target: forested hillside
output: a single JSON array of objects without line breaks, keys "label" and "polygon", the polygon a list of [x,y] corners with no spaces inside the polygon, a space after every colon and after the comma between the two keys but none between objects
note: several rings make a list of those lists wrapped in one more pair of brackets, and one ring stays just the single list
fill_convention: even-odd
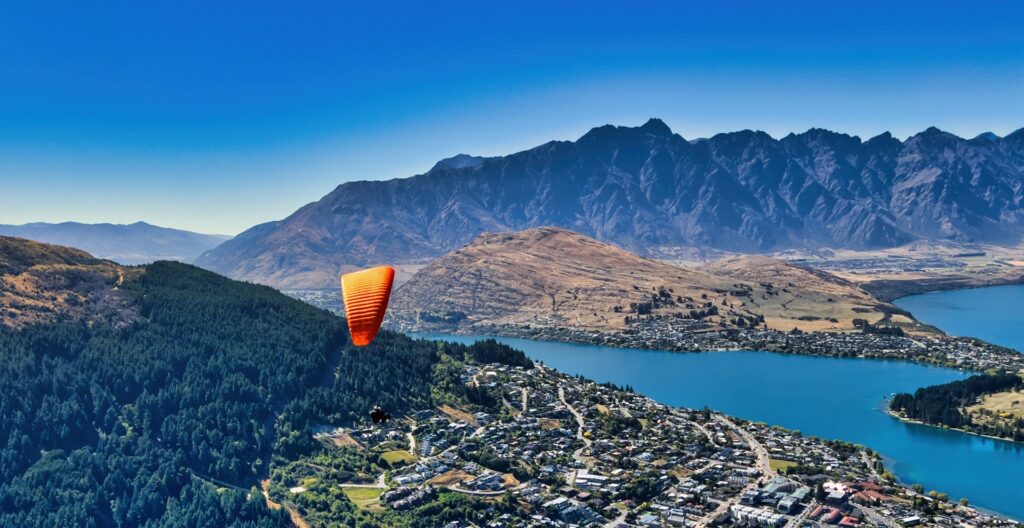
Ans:
[{"label": "forested hillside", "polygon": [[[393,414],[432,403],[433,364],[442,352],[470,358],[494,347],[459,347],[415,340],[385,332],[369,349],[355,350],[348,343],[343,320],[264,287],[236,282],[187,265],[161,262],[131,271],[116,292],[139,316],[127,324],[98,324],[96,320],[67,318],[20,327],[0,325],[0,526],[146,526],[163,527],[228,526],[263,527],[292,525],[285,511],[268,509],[260,493],[245,493],[266,473],[273,450],[286,455],[310,449],[310,423],[363,419],[375,403],[386,405]],[[218,492],[208,483],[214,480],[237,487]],[[521,354],[502,350],[514,361],[526,361]]]},{"label": "forested hillside", "polygon": [[1019,375],[1012,373],[976,375],[961,381],[917,389],[914,394],[901,393],[894,396],[890,403],[891,410],[905,417],[931,424],[963,429],[978,433],[1009,438],[1016,440],[1024,440],[1024,420],[1016,419],[1012,423],[995,426],[988,423],[975,422],[970,413],[965,412],[965,408],[974,405],[980,397],[1009,390],[1017,390],[1024,387],[1024,381]]}]

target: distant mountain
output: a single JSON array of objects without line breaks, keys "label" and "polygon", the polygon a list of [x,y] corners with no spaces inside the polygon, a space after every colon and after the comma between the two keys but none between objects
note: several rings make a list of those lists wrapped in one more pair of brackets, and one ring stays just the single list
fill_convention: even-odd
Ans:
[{"label": "distant mountain", "polygon": [[832,247],[857,249],[890,247],[921,239],[1008,244],[1020,242],[1024,233],[1024,129],[1002,138],[989,133],[967,140],[931,127],[903,142],[886,133],[869,140],[819,129],[775,139],[765,133],[746,130],[688,142],[659,120],[653,119],[639,127],[602,126],[591,130],[576,141],[555,141],[509,156],[482,158],[461,155],[438,163],[426,173],[403,180],[346,182],[319,201],[305,206],[284,220],[260,225],[201,256],[197,264],[230,276],[285,287],[333,286],[338,272],[354,266],[432,258],[462,246],[483,232],[509,231],[545,225],[561,226],[646,255],[671,255],[680,248],[696,247],[751,253],[796,248]]},{"label": "distant mountain", "polygon": [[602,330],[623,329],[648,316],[666,316],[682,325],[701,324],[711,328],[734,328],[764,322],[776,329],[850,330],[856,317],[875,322],[893,307],[880,303],[856,285],[824,272],[798,267],[781,260],[764,257],[739,257],[694,269],[645,258],[615,246],[561,228],[546,227],[514,232],[482,234],[465,247],[434,260],[396,290],[391,303],[391,317],[397,326],[415,331],[509,325],[554,326]]},{"label": "distant mountain", "polygon": [[198,256],[232,238],[225,235],[210,235],[154,226],[141,221],[129,225],[117,224],[86,224],[73,222],[57,223],[34,223],[19,225],[0,225],[0,235],[18,237],[46,243],[78,248],[86,251],[99,258],[112,260],[125,265],[143,264],[159,260],[194,261]]}]

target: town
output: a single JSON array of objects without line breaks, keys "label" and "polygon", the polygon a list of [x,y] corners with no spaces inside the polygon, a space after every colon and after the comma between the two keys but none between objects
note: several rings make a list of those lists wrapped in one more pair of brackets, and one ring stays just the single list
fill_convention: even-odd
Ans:
[{"label": "town", "polygon": [[[492,364],[466,366],[460,382],[497,395],[488,410],[472,412],[446,405],[365,430],[324,426],[315,435],[323,443],[385,453],[384,458],[401,461],[379,475],[365,475],[363,481],[338,483],[361,508],[400,512],[422,507],[453,493],[477,500],[474,520],[450,522],[447,527],[542,527],[546,526],[673,527],[734,526],[776,528],[959,526],[1016,526],[1015,522],[970,508],[968,501],[900,485],[874,452],[861,446],[803,436],[797,432],[734,418],[706,409],[673,408],[626,390],[573,377],[539,365],[529,368]],[[287,492],[298,503],[305,488],[297,485]]]},{"label": "town", "polygon": [[[1024,369],[1024,355],[1010,349],[990,344],[977,339],[936,334],[891,334],[860,331],[840,332],[823,332],[783,331],[760,328],[720,330],[693,327],[692,322],[662,317],[651,317],[639,320],[627,330],[615,332],[597,331],[555,326],[517,326],[509,325],[471,328],[474,335],[490,335],[588,344],[617,347],[686,352],[707,352],[737,350],[752,350],[805,355],[903,360],[975,371],[998,369],[1014,372]],[[464,332],[457,329],[451,329],[455,334]]]},{"label": "town", "polygon": [[[707,352],[737,350],[753,350],[804,355],[888,359],[895,359],[981,372],[991,369],[1014,371],[1024,370],[1024,356],[1016,351],[971,338],[932,333],[886,332],[890,327],[867,326],[855,331],[832,332],[818,331],[783,331],[759,327],[732,329],[715,328],[700,321],[656,315],[634,317],[626,330],[592,330],[552,324],[524,325],[475,325],[469,326],[439,322],[428,324],[418,320],[413,326],[408,320],[385,319],[385,327],[407,332],[424,329],[444,333],[484,336],[498,336],[630,348],[684,352]],[[320,290],[292,290],[285,293],[318,307],[341,313],[336,296]]]}]

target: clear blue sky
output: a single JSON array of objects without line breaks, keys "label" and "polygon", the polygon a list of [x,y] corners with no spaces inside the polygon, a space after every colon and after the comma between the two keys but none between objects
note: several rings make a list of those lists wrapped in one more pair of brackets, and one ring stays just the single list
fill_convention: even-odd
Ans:
[{"label": "clear blue sky", "polygon": [[988,130],[1004,135],[1024,125],[1024,2],[996,2],[798,2],[476,1],[468,2],[366,2],[362,7],[333,2],[28,2],[0,7],[0,224],[39,221],[132,222],[137,220],[206,232],[234,234],[256,223],[281,218],[347,180],[400,178],[425,171],[438,159],[461,153],[498,156],[554,139],[574,139],[591,127],[607,123],[636,124],[657,115],[687,139],[751,127],[777,136],[818,126],[868,137],[889,130],[901,138],[933,125],[967,137]]}]

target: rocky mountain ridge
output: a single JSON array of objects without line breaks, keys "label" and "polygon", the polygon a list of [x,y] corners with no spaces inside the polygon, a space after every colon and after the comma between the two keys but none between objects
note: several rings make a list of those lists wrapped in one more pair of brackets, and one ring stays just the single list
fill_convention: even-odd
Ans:
[{"label": "rocky mountain ridge", "polygon": [[512,155],[484,158],[461,155],[437,163],[429,172],[405,179],[349,182],[283,220],[257,226],[201,256],[196,264],[230,276],[283,287],[323,287],[333,285],[339,271],[372,264],[426,261],[462,246],[481,233],[517,230],[548,225],[563,227],[648,256],[669,256],[690,247],[758,254],[785,249],[827,247],[861,249],[892,247],[922,239],[1017,245],[1024,234],[1024,128],[1005,137],[986,135],[967,140],[932,127],[901,142],[888,132],[867,140],[818,128],[776,139],[763,132],[744,130],[689,142],[655,118],[640,127],[597,126],[576,141],[554,141]]}]

